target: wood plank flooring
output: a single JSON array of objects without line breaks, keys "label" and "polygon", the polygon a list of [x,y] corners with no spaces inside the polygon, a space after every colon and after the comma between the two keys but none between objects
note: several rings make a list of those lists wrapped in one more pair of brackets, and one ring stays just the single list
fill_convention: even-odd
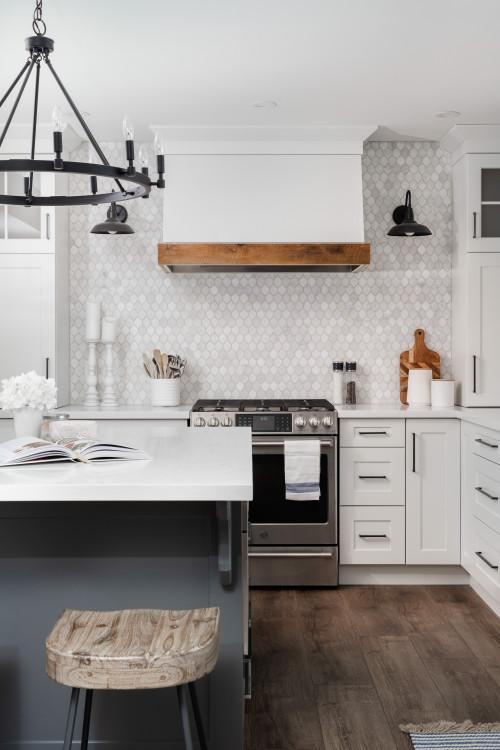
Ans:
[{"label": "wood plank flooring", "polygon": [[246,704],[246,750],[409,750],[411,742],[398,728],[400,723],[471,719],[475,722],[500,721],[500,620],[468,586],[350,586],[337,589],[264,589],[251,591],[252,623],[252,699]]}]

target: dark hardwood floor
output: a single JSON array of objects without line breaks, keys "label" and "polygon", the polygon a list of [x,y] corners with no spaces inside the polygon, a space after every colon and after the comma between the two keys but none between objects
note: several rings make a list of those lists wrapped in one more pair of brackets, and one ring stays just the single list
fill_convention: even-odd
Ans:
[{"label": "dark hardwood floor", "polygon": [[246,750],[408,750],[411,746],[408,737],[397,728],[399,724],[445,720],[483,722],[500,721],[500,620],[468,586],[348,586],[336,590],[264,589],[251,591],[252,621],[252,698],[246,705]]}]

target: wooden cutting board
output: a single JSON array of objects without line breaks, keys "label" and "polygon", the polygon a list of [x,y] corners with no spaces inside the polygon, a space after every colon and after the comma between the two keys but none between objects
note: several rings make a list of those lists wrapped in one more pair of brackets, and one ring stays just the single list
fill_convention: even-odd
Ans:
[{"label": "wooden cutting board", "polygon": [[413,348],[400,354],[400,399],[403,404],[407,404],[408,373],[409,369],[426,368],[431,368],[433,378],[440,378],[440,357],[438,353],[427,348],[425,344],[425,333],[423,329],[417,329],[415,332],[415,344]]}]

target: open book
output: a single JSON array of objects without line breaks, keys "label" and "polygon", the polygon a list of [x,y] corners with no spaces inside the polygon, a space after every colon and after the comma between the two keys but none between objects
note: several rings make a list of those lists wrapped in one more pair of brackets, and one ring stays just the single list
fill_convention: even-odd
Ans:
[{"label": "open book", "polygon": [[80,439],[62,440],[53,443],[34,437],[23,437],[8,441],[0,444],[0,467],[30,463],[66,461],[82,461],[88,463],[95,461],[146,459],[152,458],[141,450],[120,445]]}]

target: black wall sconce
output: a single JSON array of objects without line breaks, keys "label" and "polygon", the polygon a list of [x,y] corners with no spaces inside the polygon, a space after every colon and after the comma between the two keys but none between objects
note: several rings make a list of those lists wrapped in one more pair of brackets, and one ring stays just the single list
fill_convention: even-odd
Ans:
[{"label": "black wall sconce", "polygon": [[388,233],[388,236],[408,237],[413,236],[422,236],[431,235],[432,233],[426,226],[415,222],[413,211],[411,204],[411,193],[409,189],[406,193],[405,204],[397,207],[393,212],[392,217],[395,224]]},{"label": "black wall sconce", "polygon": [[125,223],[128,217],[128,211],[122,206],[112,202],[107,212],[107,219],[103,222],[97,224],[91,229],[91,233],[106,234],[128,234],[135,233],[131,226]]}]

